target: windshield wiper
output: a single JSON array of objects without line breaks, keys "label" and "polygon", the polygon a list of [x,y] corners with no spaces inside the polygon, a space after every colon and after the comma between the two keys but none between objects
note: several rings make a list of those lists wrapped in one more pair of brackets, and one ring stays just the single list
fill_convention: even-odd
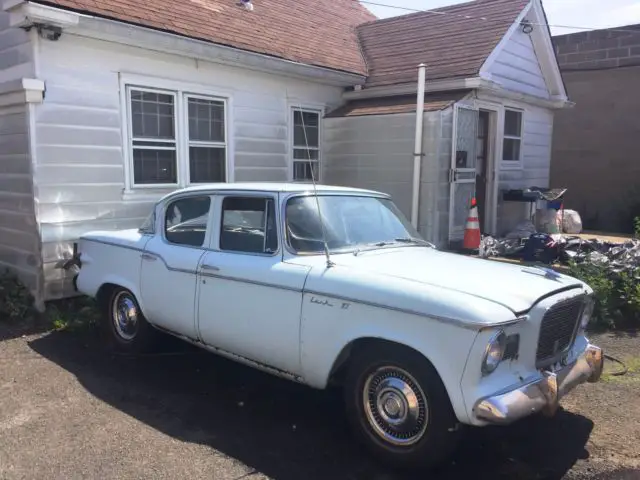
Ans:
[{"label": "windshield wiper", "polygon": [[429,242],[425,240],[414,238],[404,237],[402,238],[396,238],[395,237],[394,242],[401,243],[409,243],[434,247],[434,245]]},{"label": "windshield wiper", "polygon": [[421,239],[412,238],[408,237],[400,237],[392,240],[375,242],[376,243],[371,243],[364,246],[364,249],[362,245],[357,246],[353,253],[357,256],[360,252],[368,250],[372,248],[388,246],[400,243],[409,244],[421,245],[428,246],[435,249],[435,246],[429,242]]}]

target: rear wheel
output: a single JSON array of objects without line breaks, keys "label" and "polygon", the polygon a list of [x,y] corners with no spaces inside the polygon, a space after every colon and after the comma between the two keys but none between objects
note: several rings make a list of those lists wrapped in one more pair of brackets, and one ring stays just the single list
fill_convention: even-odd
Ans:
[{"label": "rear wheel", "polygon": [[119,350],[130,352],[143,352],[151,350],[155,345],[159,334],[146,320],[133,293],[122,287],[113,287],[105,297],[103,304],[103,325],[112,344]]},{"label": "rear wheel", "polygon": [[410,349],[387,344],[373,346],[354,353],[355,357],[350,363],[345,386],[345,396],[348,418],[355,433],[372,452],[386,463],[403,468],[428,467],[445,461],[454,451],[459,439],[458,425],[445,388],[433,366],[422,356]]}]

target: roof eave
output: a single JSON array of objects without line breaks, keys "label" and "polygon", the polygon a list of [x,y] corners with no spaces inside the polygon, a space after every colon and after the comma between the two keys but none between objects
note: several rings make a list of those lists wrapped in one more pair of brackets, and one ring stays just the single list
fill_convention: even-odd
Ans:
[{"label": "roof eave", "polygon": [[[347,100],[373,98],[413,94],[417,94],[417,81],[413,83],[366,88],[359,90],[349,91],[343,92],[343,98]],[[466,78],[444,79],[426,81],[425,93],[462,90],[471,90],[481,88],[487,81],[479,77],[468,77]]]},{"label": "roof eave", "polygon": [[4,0],[3,9],[11,14],[11,25],[24,28],[37,23],[58,27],[67,33],[165,53],[173,54],[210,62],[251,69],[268,73],[315,81],[325,84],[343,87],[364,84],[366,78],[364,74],[342,71],[324,67],[296,62],[268,55],[196,39],[125,22],[79,13],[22,0]]}]

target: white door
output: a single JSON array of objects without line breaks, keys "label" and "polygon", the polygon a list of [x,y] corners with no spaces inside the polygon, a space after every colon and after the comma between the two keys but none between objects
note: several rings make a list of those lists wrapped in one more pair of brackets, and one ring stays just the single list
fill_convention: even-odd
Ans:
[{"label": "white door", "polygon": [[300,374],[300,347],[299,343],[302,290],[309,268],[282,262],[283,241],[279,238],[278,223],[279,216],[277,195],[265,194],[250,195],[245,193],[218,198],[222,226],[218,235],[214,236],[213,248],[203,257],[199,278],[198,311],[199,334],[205,344],[293,375]]},{"label": "white door", "polygon": [[146,245],[145,251],[142,256],[141,281],[141,299],[144,312],[151,323],[194,340],[198,338],[195,320],[195,309],[198,266],[208,244],[210,231],[207,227],[210,223],[212,196],[194,194],[171,201],[159,217],[160,231]]},{"label": "white door", "polygon": [[471,106],[455,105],[454,109],[453,130],[453,145],[451,162],[450,179],[449,239],[454,241],[463,239],[466,220],[468,216],[471,200],[475,196],[476,188],[477,135],[479,111]]}]

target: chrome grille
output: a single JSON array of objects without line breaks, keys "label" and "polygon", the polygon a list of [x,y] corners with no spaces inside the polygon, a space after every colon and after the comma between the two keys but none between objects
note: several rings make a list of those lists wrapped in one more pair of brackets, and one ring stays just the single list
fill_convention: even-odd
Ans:
[{"label": "chrome grille", "polygon": [[551,307],[545,314],[541,322],[536,357],[536,363],[538,367],[542,366],[546,366],[558,360],[570,347],[573,342],[584,304],[584,297],[580,296],[557,304]]}]

